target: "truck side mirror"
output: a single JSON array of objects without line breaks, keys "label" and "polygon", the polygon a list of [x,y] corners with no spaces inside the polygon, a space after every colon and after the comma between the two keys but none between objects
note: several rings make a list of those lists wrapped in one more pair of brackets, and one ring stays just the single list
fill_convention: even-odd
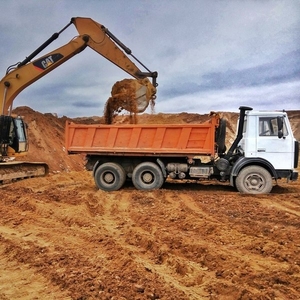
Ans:
[{"label": "truck side mirror", "polygon": [[277,117],[278,133],[278,138],[282,138],[283,136],[283,117],[279,116]]}]

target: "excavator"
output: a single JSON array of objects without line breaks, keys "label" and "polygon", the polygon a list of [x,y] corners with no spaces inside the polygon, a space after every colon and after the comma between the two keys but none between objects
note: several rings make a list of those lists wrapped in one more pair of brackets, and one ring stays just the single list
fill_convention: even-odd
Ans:
[{"label": "excavator", "polygon": [[[79,17],[73,17],[67,25],[58,32],[55,33],[31,54],[22,61],[8,67],[5,75],[0,82],[0,182],[8,180],[21,179],[29,177],[44,176],[48,173],[48,167],[46,163],[40,162],[25,162],[14,159],[28,154],[28,143],[27,126],[23,118],[12,114],[13,101],[21,91],[65,62],[88,47],[92,49],[111,62],[132,76],[135,79],[126,80],[122,88],[122,81],[118,82],[118,88],[113,88],[111,97],[114,103],[121,103],[119,109],[124,109],[132,113],[139,113],[145,111],[151,101],[155,101],[157,82],[157,72],[152,72],[132,54],[132,51],[127,47],[104,26],[89,18]],[[75,26],[79,34],[66,44],[59,48],[39,58],[32,60],[42,51],[55,40],[72,24]],[[130,56],[146,70],[142,72],[129,57]],[[152,78],[151,82],[148,78]]]}]

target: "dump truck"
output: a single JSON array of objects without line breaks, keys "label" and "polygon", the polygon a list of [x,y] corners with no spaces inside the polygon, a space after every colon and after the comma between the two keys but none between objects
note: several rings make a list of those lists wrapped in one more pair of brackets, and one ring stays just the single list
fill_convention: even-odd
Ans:
[{"label": "dump truck", "polygon": [[92,172],[97,187],[105,191],[114,191],[120,189],[124,184],[126,180],[131,180],[134,186],[140,190],[151,190],[161,188],[167,178],[184,180],[188,179],[207,180],[213,179],[228,183],[242,193],[257,194],[269,193],[278,179],[285,178],[292,181],[298,179],[298,172],[294,169],[298,167],[299,143],[295,140],[286,111],[253,111],[252,107],[241,106],[236,137],[227,151],[225,142],[226,128],[226,121],[217,113],[211,113],[208,121],[200,124],[136,124],[108,125],[96,124],[90,125],[67,122],[65,143],[68,154],[84,153],[87,159],[86,168]]}]

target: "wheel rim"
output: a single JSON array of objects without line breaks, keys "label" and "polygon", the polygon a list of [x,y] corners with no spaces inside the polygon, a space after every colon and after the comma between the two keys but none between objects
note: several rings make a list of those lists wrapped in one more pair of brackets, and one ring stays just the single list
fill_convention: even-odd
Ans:
[{"label": "wheel rim", "polygon": [[105,172],[103,175],[103,181],[107,184],[111,184],[115,181],[115,177],[113,173],[111,172]]},{"label": "wheel rim", "polygon": [[249,174],[245,179],[245,185],[249,191],[261,191],[265,186],[266,185],[265,178],[261,176],[258,174]]},{"label": "wheel rim", "polygon": [[154,179],[154,177],[152,173],[147,171],[145,173],[144,171],[141,175],[141,177],[142,181],[146,184],[150,184],[153,183]]}]

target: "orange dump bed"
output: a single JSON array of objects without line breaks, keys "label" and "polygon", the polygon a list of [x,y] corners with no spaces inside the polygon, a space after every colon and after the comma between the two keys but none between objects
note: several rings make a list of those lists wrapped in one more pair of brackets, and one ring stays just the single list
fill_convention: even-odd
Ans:
[{"label": "orange dump bed", "polygon": [[180,156],[215,155],[215,130],[219,123],[219,116],[213,115],[209,121],[201,124],[150,124],[96,125],[76,124],[71,122],[67,122],[66,127],[66,148],[69,153],[80,153],[102,155],[131,155],[138,156],[147,155]]}]

